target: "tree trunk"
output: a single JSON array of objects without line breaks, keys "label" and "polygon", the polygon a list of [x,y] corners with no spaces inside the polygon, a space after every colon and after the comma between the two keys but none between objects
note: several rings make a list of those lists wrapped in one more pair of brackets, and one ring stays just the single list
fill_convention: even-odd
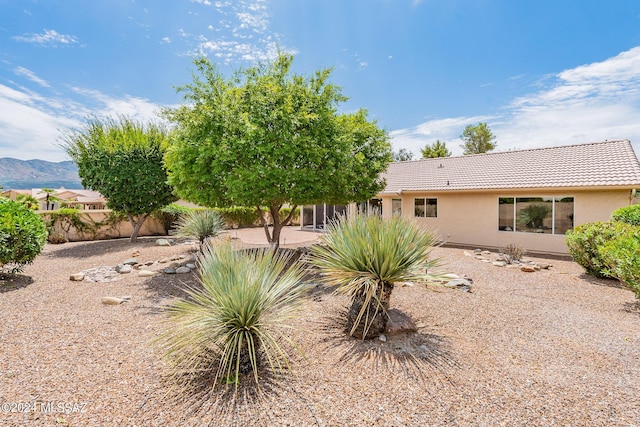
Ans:
[{"label": "tree trunk", "polygon": [[389,317],[387,312],[389,308],[391,295],[393,288],[393,284],[383,282],[379,282],[376,291],[377,299],[372,298],[365,310],[358,324],[354,327],[365,302],[365,296],[362,294],[357,295],[353,298],[351,306],[347,315],[347,328],[351,335],[357,338],[366,339],[376,338],[385,332],[387,322]]},{"label": "tree trunk", "polygon": [[128,217],[133,229],[130,239],[130,242],[136,242],[137,240],[138,235],[145,221],[149,216],[151,214],[146,214],[142,217],[138,216],[138,221],[136,222],[134,217],[132,214],[128,214]]}]

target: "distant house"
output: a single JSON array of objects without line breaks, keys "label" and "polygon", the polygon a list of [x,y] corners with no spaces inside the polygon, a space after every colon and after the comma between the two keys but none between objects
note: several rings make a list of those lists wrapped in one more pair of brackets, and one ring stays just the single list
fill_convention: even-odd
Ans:
[{"label": "distant house", "polygon": [[[430,159],[392,163],[384,175],[386,187],[377,197],[362,207],[380,204],[382,216],[403,215],[439,232],[445,243],[460,245],[502,248],[509,244],[519,245],[532,252],[566,254],[565,233],[578,225],[594,221],[607,221],[614,210],[638,202],[635,189],[640,189],[640,163],[628,139],[597,143]],[[324,206],[313,207],[314,214]],[[303,214],[310,211],[310,207],[303,207]]]},{"label": "distant house", "polygon": [[107,209],[105,199],[100,193],[90,190],[69,189],[61,188],[48,193],[39,188],[28,190],[7,190],[2,192],[2,196],[14,199],[20,194],[25,194],[34,197],[40,203],[40,210],[56,210],[63,206],[76,208],[83,210],[98,210]]}]

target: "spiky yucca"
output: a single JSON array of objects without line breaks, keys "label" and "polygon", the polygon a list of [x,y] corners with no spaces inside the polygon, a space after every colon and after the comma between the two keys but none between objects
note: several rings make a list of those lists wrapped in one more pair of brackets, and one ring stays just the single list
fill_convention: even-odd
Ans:
[{"label": "spiky yucca", "polygon": [[290,348],[298,349],[286,333],[292,328],[292,320],[296,317],[305,288],[302,282],[303,271],[296,262],[286,270],[287,258],[269,250],[237,251],[227,244],[216,247],[207,245],[199,260],[202,289],[188,289],[189,298],[170,305],[167,328],[158,341],[161,345],[177,379],[190,375],[214,374],[214,384],[221,380],[238,384],[241,374],[248,374],[252,372],[258,384],[259,368],[265,361],[270,368],[281,372],[289,368]]},{"label": "spiky yucca", "polygon": [[200,244],[200,251],[203,252],[205,243],[209,238],[217,236],[224,228],[224,221],[219,213],[211,209],[195,209],[180,216],[177,222],[175,235],[182,237],[194,237],[198,239]]},{"label": "spiky yucca", "polygon": [[435,266],[438,260],[429,260],[431,250],[438,242],[437,236],[432,232],[424,229],[415,223],[400,217],[395,217],[385,220],[375,215],[358,215],[349,219],[344,218],[331,224],[321,240],[326,246],[318,245],[311,248],[312,262],[324,273],[322,281],[330,285],[337,285],[336,292],[350,296],[353,301],[347,316],[347,325],[351,335],[363,339],[376,337],[384,332],[388,318],[387,310],[394,284],[398,282],[423,280],[428,278],[427,270]]}]

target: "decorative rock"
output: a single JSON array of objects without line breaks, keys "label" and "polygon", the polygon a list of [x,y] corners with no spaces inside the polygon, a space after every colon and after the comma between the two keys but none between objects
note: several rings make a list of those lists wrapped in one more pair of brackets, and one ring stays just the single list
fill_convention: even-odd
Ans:
[{"label": "decorative rock", "polygon": [[522,265],[520,268],[521,271],[526,272],[534,272],[536,271],[534,267],[529,265]]},{"label": "decorative rock", "polygon": [[448,273],[446,274],[442,274],[441,276],[442,278],[451,280],[452,279],[457,279],[461,277],[457,275],[452,273]]},{"label": "decorative rock", "polygon": [[491,255],[491,252],[487,250],[483,250],[481,253],[481,254],[486,256]]},{"label": "decorative rock", "polygon": [[132,272],[133,268],[131,265],[125,264],[121,264],[117,266],[116,266],[115,270],[120,274],[127,274]]},{"label": "decorative rock", "polygon": [[391,336],[396,335],[407,332],[417,332],[417,327],[415,323],[409,316],[402,312],[397,309],[391,309],[387,312],[389,316],[385,330],[385,334]]},{"label": "decorative rock", "polygon": [[381,335],[377,338],[382,342],[386,342],[387,340],[386,336],[383,334],[384,335]]},{"label": "decorative rock", "polygon": [[118,305],[122,303],[127,301],[126,299],[114,297],[103,297],[102,300],[102,304],[109,305]]},{"label": "decorative rock", "polygon": [[155,275],[155,272],[150,270],[142,269],[141,269],[138,274],[139,276],[144,277],[150,277]]},{"label": "decorative rock", "polygon": [[185,265],[187,266],[186,267],[192,270],[196,269],[196,264],[190,263],[189,263]]},{"label": "decorative rock", "polygon": [[486,258],[484,256],[480,255],[475,255],[475,257],[474,258],[478,260],[485,260]]},{"label": "decorative rock", "polygon": [[157,262],[162,263],[167,263],[171,261],[172,260],[168,257],[166,257],[161,259]]},{"label": "decorative rock", "polygon": [[196,256],[192,254],[187,259],[186,257],[186,262],[189,263],[196,263],[197,261],[197,256]]},{"label": "decorative rock", "polygon": [[465,250],[464,253],[463,251],[464,256],[473,257],[474,255],[474,254],[470,252]]},{"label": "decorative rock", "polygon": [[486,259],[481,259],[481,262],[489,263],[491,262],[490,260],[485,258]]},{"label": "decorative rock", "polygon": [[540,271],[541,269],[541,267],[537,264],[533,264],[533,268],[537,271]]},{"label": "decorative rock", "polygon": [[171,246],[171,244],[169,240],[165,239],[157,239],[155,243],[157,247],[158,246]]},{"label": "decorative rock", "polygon": [[181,259],[179,254],[178,256],[177,254],[170,257],[171,262],[172,261],[176,261]]},{"label": "decorative rock", "polygon": [[495,261],[492,263],[494,266],[503,267],[504,267],[508,264],[504,261]]},{"label": "decorative rock", "polygon": [[445,284],[445,286],[455,288],[462,290],[466,292],[470,292],[471,290],[471,283],[469,280],[465,279],[454,279]]},{"label": "decorative rock", "polygon": [[474,251],[474,255],[475,254],[477,255],[482,253],[482,250],[480,249],[475,249]]},{"label": "decorative rock", "polygon": [[176,274],[176,269],[171,267],[169,267],[162,270],[167,274]]},{"label": "decorative rock", "polygon": [[552,265],[550,264],[544,263],[540,263],[538,264],[541,269],[548,269],[552,267]]},{"label": "decorative rock", "polygon": [[187,267],[183,266],[179,267],[175,270],[175,273],[180,274],[190,273],[191,271],[191,269]]},{"label": "decorative rock", "polygon": [[76,273],[71,275],[70,278],[71,281],[83,281],[85,277],[85,273],[79,272],[81,273]]},{"label": "decorative rock", "polygon": [[133,265],[138,264],[138,262],[136,258],[130,258],[126,260],[121,264],[129,265]]},{"label": "decorative rock", "polygon": [[140,251],[135,251],[132,253],[132,257],[135,258],[140,256]]}]

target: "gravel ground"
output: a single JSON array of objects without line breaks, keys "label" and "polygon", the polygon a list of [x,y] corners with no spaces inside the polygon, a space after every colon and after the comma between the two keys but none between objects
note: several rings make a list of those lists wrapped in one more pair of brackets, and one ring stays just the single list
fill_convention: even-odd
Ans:
[{"label": "gravel ground", "polygon": [[[433,252],[447,263],[440,269],[473,278],[473,291],[419,286],[396,286],[391,305],[412,317],[418,325],[418,333],[365,342],[346,337],[341,320],[349,301],[313,284],[294,338],[307,357],[294,357],[293,371],[283,377],[272,377],[258,396],[243,387],[236,398],[219,389],[197,398],[177,398],[164,383],[165,371],[157,350],[148,342],[158,333],[166,304],[182,294],[181,285],[195,282],[194,273],[140,277],[135,272],[119,276],[117,281],[98,283],[69,281],[70,273],[103,266],[114,266],[136,253],[141,263],[190,252],[190,245],[154,246],[154,239],[144,238],[134,244],[121,240],[50,245],[16,280],[0,285],[0,343],[0,426],[192,426],[209,425],[366,426],[640,426],[640,310],[632,292],[611,281],[590,279],[576,263],[564,260],[543,260],[554,265],[550,269],[528,274],[515,269],[497,267],[464,255],[463,249],[438,248]],[[102,305],[102,296],[132,296],[129,302],[119,305]]]}]

